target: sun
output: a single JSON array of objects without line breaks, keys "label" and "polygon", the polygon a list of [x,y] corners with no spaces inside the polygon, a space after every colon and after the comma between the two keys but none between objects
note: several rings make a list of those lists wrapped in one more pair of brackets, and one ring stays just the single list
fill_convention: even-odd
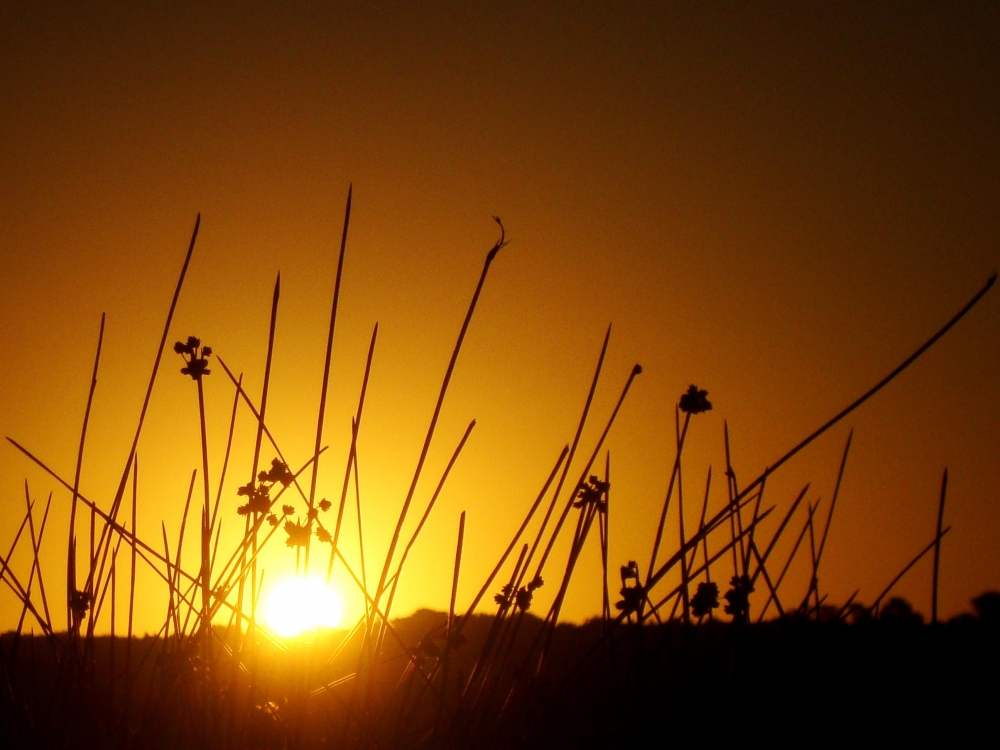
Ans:
[{"label": "sun", "polygon": [[265,620],[270,628],[280,635],[290,637],[321,628],[334,628],[339,624],[342,614],[342,606],[339,596],[333,588],[317,578],[289,577],[279,582],[271,589],[264,606]]}]

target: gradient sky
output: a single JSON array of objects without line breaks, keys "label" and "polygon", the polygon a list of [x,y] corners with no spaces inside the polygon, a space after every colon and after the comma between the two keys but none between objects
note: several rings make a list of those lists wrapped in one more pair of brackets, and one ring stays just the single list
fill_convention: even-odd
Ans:
[{"label": "gradient sky", "polygon": [[[311,454],[332,286],[347,187],[354,183],[354,203],[334,357],[320,495],[337,497],[372,325],[381,326],[359,451],[369,569],[377,568],[412,475],[438,387],[500,215],[511,240],[494,265],[464,348],[408,528],[412,526],[469,419],[479,422],[409,563],[395,612],[447,606],[458,514],[469,511],[459,607],[471,599],[574,431],[607,325],[614,325],[602,382],[581,451],[588,454],[634,362],[644,367],[609,439],[612,466],[611,561],[646,564],[673,457],[673,405],[690,382],[708,390],[716,409],[693,422],[683,477],[693,520],[708,465],[724,470],[723,420],[730,422],[735,470],[744,483],[894,367],[964,304],[1000,265],[1000,9],[995,3],[643,4],[294,3],[144,4],[0,2],[0,431],[19,440],[71,479],[101,313],[109,317],[83,476],[83,492],[108,506],[124,464],[167,308],[197,211],[204,220],[169,342],[197,333],[260,393],[272,284],[280,269],[283,283],[268,422],[295,465]],[[806,481],[827,508],[847,430],[856,432],[820,578],[831,601],[870,600],[933,535],[941,471],[951,471],[941,572],[942,614],[955,615],[979,592],[1000,586],[1000,294],[994,290],[960,325],[891,386],[768,481],[768,498],[783,512]],[[139,533],[159,541],[162,518],[174,543],[191,471],[200,465],[196,391],[167,354],[140,446]],[[24,478],[39,501],[55,490],[43,554],[50,598],[61,592],[69,497],[5,442],[0,493],[0,550],[4,555],[24,510]],[[579,568],[563,614],[579,621],[600,612],[597,540]],[[248,479],[253,427],[243,410],[222,511],[230,544],[237,536],[235,487]],[[215,482],[233,393],[220,367],[206,380]],[[143,573],[139,629],[157,629],[166,609],[154,578]],[[925,560],[897,589],[929,614],[930,564]],[[20,611],[9,592],[0,592],[0,630],[13,626]],[[288,573],[292,555],[282,547],[266,563],[270,580]],[[807,581],[804,557],[788,584],[790,599]],[[722,506],[725,483],[716,480],[711,507]],[[14,567],[28,573],[23,542]]]}]

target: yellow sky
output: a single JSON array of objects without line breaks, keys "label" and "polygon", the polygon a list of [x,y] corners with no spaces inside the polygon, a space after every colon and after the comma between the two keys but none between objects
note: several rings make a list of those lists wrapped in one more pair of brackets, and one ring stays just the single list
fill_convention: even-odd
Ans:
[{"label": "yellow sky", "polygon": [[[381,328],[359,448],[368,570],[377,572],[412,474],[452,346],[501,215],[511,241],[495,262],[465,344],[407,528],[412,528],[468,421],[479,421],[410,560],[394,610],[447,606],[459,512],[469,512],[458,607],[468,601],[519,523],[578,421],[606,326],[614,323],[608,357],[581,453],[587,456],[634,362],[644,366],[607,444],[612,456],[612,569],[632,558],[646,564],[673,457],[673,404],[691,382],[707,389],[716,408],[693,423],[683,480],[691,513],[710,463],[721,477],[723,419],[730,423],[735,471],[745,482],[906,357],[976,291],[998,265],[1000,149],[1000,15],[995,6],[836,5],[821,10],[757,4],[680,8],[518,4],[476,9],[454,4],[267,10],[254,6],[121,8],[3,3],[0,8],[0,428],[71,479],[101,312],[109,319],[83,474],[83,492],[107,507],[124,466],[163,321],[197,211],[204,220],[169,342],[196,333],[238,371],[259,398],[273,278],[283,275],[268,423],[294,465],[311,454],[346,187],[354,190],[319,495],[338,497],[371,328]],[[951,470],[942,573],[942,613],[955,615],[976,593],[999,587],[1000,305],[995,292],[910,371],[769,482],[768,495],[783,513],[806,480],[826,507],[848,429],[856,433],[820,579],[831,601],[869,600],[933,535],[941,470]],[[140,443],[139,533],[159,548],[161,519],[175,543],[191,471],[200,466],[196,392],[168,351]],[[25,477],[37,501],[54,492],[43,553],[50,604],[62,595],[69,496],[7,445],[0,489],[0,553],[5,553],[23,513]],[[254,429],[242,410],[223,504],[224,546],[238,535],[235,488],[248,480]],[[219,367],[206,380],[213,483],[221,465],[233,391]],[[563,615],[577,621],[600,612],[599,562],[595,543],[581,563]],[[153,577],[143,573],[139,628],[158,629],[166,607]],[[923,563],[898,587],[920,610],[929,611],[930,567]],[[265,562],[269,579],[289,572],[293,556],[279,543]],[[15,624],[20,613],[10,592],[0,592],[0,630]],[[539,600],[547,604],[566,553],[561,546]],[[344,553],[356,556],[356,531],[348,520]],[[725,484],[717,480],[711,502],[719,508]],[[27,572],[23,542],[14,569]],[[787,584],[803,586],[804,567]]]}]

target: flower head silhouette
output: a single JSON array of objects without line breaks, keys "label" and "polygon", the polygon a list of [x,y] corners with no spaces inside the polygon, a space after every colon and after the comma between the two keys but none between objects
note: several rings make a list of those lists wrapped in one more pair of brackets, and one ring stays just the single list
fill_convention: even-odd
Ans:
[{"label": "flower head silhouette", "polygon": [[207,346],[202,347],[200,339],[190,335],[185,343],[180,341],[175,343],[174,348],[175,353],[180,354],[186,363],[181,370],[182,374],[189,375],[194,381],[200,381],[204,375],[210,374],[208,367],[208,358],[212,353],[211,347]]},{"label": "flower head silhouette", "polygon": [[286,545],[290,547],[305,547],[308,543],[310,535],[310,527],[306,524],[300,525],[289,520],[285,522],[284,528],[289,537],[286,540]]},{"label": "flower head silhouette", "polygon": [[698,586],[697,591],[690,601],[691,612],[698,618],[702,618],[710,614],[715,609],[719,607],[719,592],[718,585],[714,582],[701,582]]},{"label": "flower head silhouette", "polygon": [[91,594],[85,591],[73,590],[71,597],[71,608],[77,619],[83,619],[92,604],[93,598]]},{"label": "flower head silhouette", "polygon": [[269,487],[263,484],[255,485],[252,481],[246,485],[242,486],[237,490],[237,494],[248,498],[246,505],[239,507],[238,512],[242,515],[246,515],[249,513],[261,513],[269,511],[271,500],[269,494]]},{"label": "flower head silhouette", "polygon": [[725,612],[733,617],[735,622],[747,622],[749,618],[749,596],[754,590],[748,575],[734,576],[731,580],[731,587],[724,597],[727,602],[724,608]]},{"label": "flower head silhouette", "polygon": [[290,485],[294,479],[294,476],[286,464],[281,461],[277,458],[272,460],[271,470],[265,472],[261,471],[258,477],[260,481],[265,481],[269,482],[273,485],[279,483],[286,487]]},{"label": "flower head silhouette", "polygon": [[[645,589],[640,583],[639,565],[633,560],[620,568],[622,587],[619,591],[623,599],[616,603],[616,608],[627,616],[639,612],[645,599]],[[632,585],[629,585],[630,580]]]},{"label": "flower head silhouette", "polygon": [[533,599],[533,592],[545,583],[541,577],[536,575],[534,579],[519,589],[515,596],[515,603],[517,607],[521,612],[525,612],[529,610]]},{"label": "flower head silhouette", "polygon": [[588,481],[580,485],[576,494],[576,500],[573,504],[573,507],[581,508],[590,503],[594,503],[600,512],[605,512],[607,507],[607,494],[610,488],[610,482],[600,481],[596,475],[591,475]]},{"label": "flower head silhouette", "polygon": [[680,410],[690,415],[699,414],[713,409],[711,402],[707,399],[708,391],[697,389],[697,386],[692,384],[684,394],[680,397],[679,406]]},{"label": "flower head silhouette", "polygon": [[[239,515],[245,516],[251,513],[257,514],[269,512],[272,502],[270,495],[271,488],[280,483],[283,487],[289,486],[294,478],[286,464],[276,458],[272,460],[271,470],[258,472],[257,481],[252,481],[237,490],[237,494],[248,499],[246,504],[239,507],[237,511]],[[289,515],[293,513],[294,509],[286,505],[284,514]]]},{"label": "flower head silhouette", "polygon": [[506,611],[510,604],[512,585],[511,583],[507,583],[502,586],[501,591],[494,595],[494,602],[500,607],[501,611]]}]

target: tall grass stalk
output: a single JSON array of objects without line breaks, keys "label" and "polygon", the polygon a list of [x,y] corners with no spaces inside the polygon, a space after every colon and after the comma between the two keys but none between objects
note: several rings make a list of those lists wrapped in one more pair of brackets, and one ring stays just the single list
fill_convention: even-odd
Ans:
[{"label": "tall grass stalk", "polygon": [[[773,587],[775,592],[779,589],[784,578],[790,567],[805,536],[808,532],[812,524],[812,518],[819,505],[818,499],[816,504],[807,503],[808,511],[808,516],[785,563],[779,576]],[[758,623],[762,621],[773,598],[769,597],[762,608],[758,619]],[[805,492],[804,489],[800,496],[804,496]],[[765,554],[763,559],[767,559]]]},{"label": "tall grass stalk", "polygon": [[806,594],[805,601],[811,595],[818,596],[818,571],[829,532],[834,511],[836,506],[853,435],[853,428],[849,433],[845,446],[837,477],[831,502],[823,532],[816,554],[815,568],[817,572],[813,576],[810,583],[810,587]]},{"label": "tall grass stalk", "polygon": [[[347,238],[350,218],[353,189],[351,184],[348,193],[337,270],[328,333],[324,368],[318,414],[314,454],[318,454],[322,444],[323,433],[335,328],[338,309]],[[305,548],[305,572],[308,576],[309,557],[315,501],[315,494],[319,468],[319,460],[313,464],[308,501],[308,512],[307,525],[310,531]]]},{"label": "tall grass stalk", "polygon": [[73,613],[73,600],[77,591],[76,568],[76,516],[77,504],[86,438],[96,385],[105,328],[106,314],[102,313],[95,359],[81,431],[74,476],[67,547],[67,628],[71,647],[74,647],[74,642],[79,633],[79,623]]},{"label": "tall grass stalk", "polygon": [[[543,518],[534,543],[529,551],[525,569],[530,565],[533,560],[535,552],[546,530],[548,522],[558,501],[567,476],[575,456],[589,413],[601,374],[611,334],[611,325],[609,324],[602,346],[591,384],[571,446],[558,483],[549,506]],[[555,539],[571,506],[576,487],[574,487],[568,499],[564,510],[556,529],[550,538]],[[551,541],[537,566],[535,576],[539,576],[544,567],[551,545]]]},{"label": "tall grass stalk", "polygon": [[491,266],[499,251],[507,244],[504,230],[499,218],[494,217],[502,234],[487,255],[481,275],[464,320],[444,377],[413,477],[401,510],[387,551],[374,598],[374,605],[376,609],[386,589],[387,580],[400,534],[404,523],[431,444],[437,423],[462,346]]},{"label": "tall grass stalk", "polygon": [[[147,387],[137,426],[122,475],[112,505],[108,520],[115,522],[125,491],[147,411],[169,333],[172,320],[195,246],[202,216],[198,213],[188,249],[169,308]],[[96,556],[92,563],[88,575],[86,591],[92,595],[102,575],[110,545],[111,534],[116,530],[112,524],[106,524],[103,528],[97,550],[101,558],[100,571],[96,566]],[[95,620],[92,616],[89,621],[87,635],[88,639],[92,639],[94,634],[93,628]],[[92,510],[96,511],[96,506],[92,506]]]},{"label": "tall grass stalk", "polygon": [[949,526],[942,530],[940,534],[936,535],[934,540],[919,552],[890,582],[874,601],[870,608],[872,612],[878,613],[881,603],[896,585],[926,554],[939,545],[940,541],[952,528]]},{"label": "tall grass stalk", "polygon": [[943,472],[937,518],[934,554],[933,574],[932,583],[932,623],[938,623],[938,590],[940,555],[940,544],[942,536],[942,526],[948,479],[948,471],[946,467]]},{"label": "tall grass stalk", "polygon": [[[371,369],[378,333],[378,322],[374,327],[368,351],[357,411],[351,422],[351,442],[342,490],[327,572],[327,583],[331,579],[335,557],[333,551],[338,547],[340,534],[350,480],[353,471],[357,488],[357,481],[356,463],[357,459],[357,442],[361,424]],[[358,512],[359,544],[361,544],[361,520],[360,498],[358,489]],[[362,562],[363,581],[367,580]]]},{"label": "tall grass stalk", "polygon": [[[742,487],[735,481],[727,422],[724,426],[728,502],[709,517],[712,471],[709,467],[697,529],[685,515],[682,467],[691,414],[710,409],[682,399],[675,410],[675,456],[643,586],[635,563],[623,566],[622,599],[613,615],[609,580],[610,453],[604,445],[640,367],[634,367],[575,485],[568,486],[611,339],[609,326],[574,439],[563,448],[544,485],[463,616],[455,615],[467,516],[461,513],[447,618],[416,646],[403,621],[390,619],[407,561],[473,428],[470,423],[408,539],[402,537],[464,341],[494,258],[506,244],[504,229],[486,259],[443,378],[427,431],[375,585],[369,587],[363,533],[358,444],[378,329],[373,331],[355,415],[335,525],[328,529],[318,511],[332,507],[316,497],[330,386],[331,365],[352,200],[349,188],[334,291],[313,453],[294,474],[268,427],[268,399],[281,280],[277,275],[272,298],[267,355],[259,411],[221,357],[217,358],[235,388],[224,457],[213,497],[208,458],[207,399],[202,378],[197,380],[202,483],[198,569],[185,570],[184,544],[198,470],[193,472],[174,548],[161,520],[162,550],[138,536],[138,445],[170,328],[198,235],[199,217],[178,279],[120,483],[107,511],[86,497],[81,487],[82,466],[103,341],[103,316],[72,481],[66,481],[12,438],[8,441],[70,493],[70,526],[66,544],[67,639],[57,638],[48,605],[41,562],[52,494],[37,528],[31,497],[25,485],[26,512],[6,558],[0,558],[0,578],[22,605],[11,653],[3,653],[0,689],[11,696],[8,715],[27,741],[48,738],[45,722],[22,720],[32,710],[67,711],[80,742],[113,746],[309,747],[339,739],[344,746],[444,747],[524,744],[545,716],[561,710],[587,674],[601,668],[601,707],[627,705],[631,690],[645,690],[652,674],[643,661],[655,662],[669,645],[663,637],[650,649],[649,633],[668,634],[676,612],[690,625],[692,581],[720,578],[711,566],[732,555],[734,579],[729,603],[763,579],[754,603],[766,597],[758,622],[774,602],[780,618],[787,615],[777,593],[808,532],[812,574],[799,614],[819,620],[834,611],[819,590],[818,576],[851,442],[848,437],[822,535],[814,504],[777,580],[767,566],[810,487],[801,490],[764,547],[761,534],[775,507],[762,508],[769,475],[897,376],[962,318],[994,284],[995,274],[962,310],[891,373]],[[331,545],[328,579],[336,560],[363,597],[364,613],[339,643],[322,633],[301,647],[288,645],[259,620],[258,599],[265,576],[261,556],[282,527],[272,510],[289,488],[306,506],[305,527],[288,521],[289,542],[309,560],[310,542],[295,541],[293,526]],[[555,634],[569,587],[579,580],[578,565],[596,521],[601,561],[601,622],[592,624],[592,640],[569,670],[557,671]],[[267,507],[244,507],[243,537],[221,551],[224,490],[241,400],[257,422],[250,488],[267,494]],[[166,583],[166,612],[158,633],[132,658],[139,558]],[[50,646],[59,688],[50,698],[33,682],[18,696],[12,668],[40,670],[34,631],[40,628]],[[556,544],[569,535],[566,564],[543,620],[528,613]],[[896,583],[933,547],[932,620],[937,621],[938,575],[947,471],[941,489],[935,539],[898,574],[871,606],[875,612]],[[122,670],[119,645],[119,551],[130,547],[127,640]],[[341,550],[341,532],[353,475],[360,567]],[[91,529],[86,582],[78,575],[76,526],[81,504],[90,513]],[[750,599],[728,609],[740,627],[728,641],[736,652],[744,649]],[[30,540],[30,567],[23,585],[9,564],[23,535]],[[677,493],[678,547],[665,550],[664,533],[669,504]],[[504,578],[493,616],[479,620],[476,609],[501,574]],[[265,434],[278,455],[269,472],[258,473]],[[616,650],[627,644],[634,650],[624,658],[636,671],[622,675]],[[533,539],[522,540],[551,491],[552,495]],[[457,650],[464,630],[479,641],[474,654]],[[606,451],[603,482],[589,474],[602,449]],[[128,528],[120,510],[130,477],[132,494]],[[684,658],[702,631],[683,628]],[[107,649],[94,636],[104,626],[113,634]],[[562,534],[572,509],[578,509],[569,534]],[[212,621],[225,615],[229,625],[213,630]],[[312,476],[305,490],[298,477],[307,469]],[[858,592],[835,615],[842,619]],[[110,595],[110,619],[101,617]],[[277,666],[292,663],[287,676]]]}]

